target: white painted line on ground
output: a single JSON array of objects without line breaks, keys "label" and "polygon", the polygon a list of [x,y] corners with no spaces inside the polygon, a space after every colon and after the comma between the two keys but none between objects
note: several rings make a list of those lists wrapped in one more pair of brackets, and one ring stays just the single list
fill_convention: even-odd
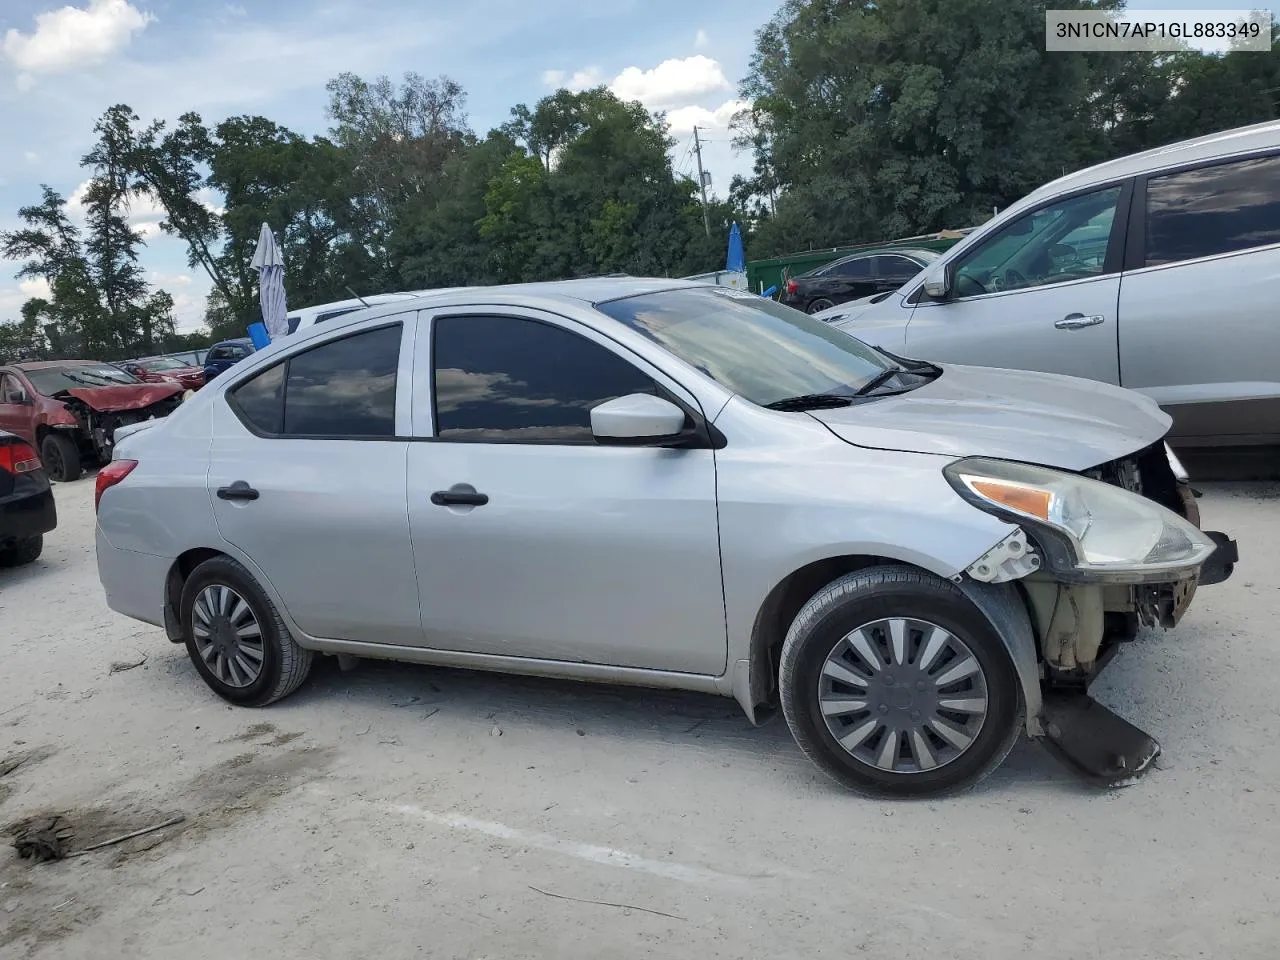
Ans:
[{"label": "white painted line on ground", "polygon": [[441,814],[412,805],[394,805],[389,808],[396,813],[455,829],[479,834],[600,864],[645,872],[656,876],[692,884],[707,883],[746,884],[751,878],[684,864],[652,860],[623,850],[565,840],[551,835],[514,828],[500,823],[475,819],[458,814]]}]

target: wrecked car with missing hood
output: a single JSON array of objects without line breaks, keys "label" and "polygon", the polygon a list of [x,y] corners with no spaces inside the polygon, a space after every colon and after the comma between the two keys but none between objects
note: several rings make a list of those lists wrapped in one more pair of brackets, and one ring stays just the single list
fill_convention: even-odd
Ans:
[{"label": "wrecked car with missing hood", "polygon": [[18,435],[37,449],[51,479],[66,482],[80,478],[85,462],[105,463],[111,459],[115,430],[121,426],[169,415],[182,401],[185,389],[176,383],[146,384],[110,363],[70,360],[18,363],[0,368],[0,427]]}]

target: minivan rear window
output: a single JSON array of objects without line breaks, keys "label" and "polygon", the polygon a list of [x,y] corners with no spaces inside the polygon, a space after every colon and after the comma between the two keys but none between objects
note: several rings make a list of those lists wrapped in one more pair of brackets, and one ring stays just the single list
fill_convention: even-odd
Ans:
[{"label": "minivan rear window", "polygon": [[1280,242],[1280,155],[1214,165],[1148,179],[1147,192],[1146,266],[1153,266],[1237,251]]}]

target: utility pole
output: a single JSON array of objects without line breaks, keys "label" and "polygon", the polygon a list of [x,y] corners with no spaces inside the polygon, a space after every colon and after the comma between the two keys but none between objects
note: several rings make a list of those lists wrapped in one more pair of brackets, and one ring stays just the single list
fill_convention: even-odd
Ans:
[{"label": "utility pole", "polygon": [[698,128],[695,124],[693,128],[694,147],[697,159],[697,165],[702,204],[702,210],[706,235],[710,236],[709,219],[707,205],[706,182],[706,176],[703,171],[701,152],[701,146],[698,134]]}]

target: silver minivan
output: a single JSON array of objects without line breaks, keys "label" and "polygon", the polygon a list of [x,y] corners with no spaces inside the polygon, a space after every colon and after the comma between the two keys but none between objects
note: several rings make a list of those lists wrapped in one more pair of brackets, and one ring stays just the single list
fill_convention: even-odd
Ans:
[{"label": "silver minivan", "polygon": [[1182,142],[1078,171],[1040,188],[964,239],[898,291],[835,307],[818,316],[868,342],[912,357],[1073,375],[1121,385],[1151,396],[1173,417],[1172,443],[1185,446],[1280,443],[1280,326],[1275,317],[1280,291],[1280,122],[1268,122]]}]

